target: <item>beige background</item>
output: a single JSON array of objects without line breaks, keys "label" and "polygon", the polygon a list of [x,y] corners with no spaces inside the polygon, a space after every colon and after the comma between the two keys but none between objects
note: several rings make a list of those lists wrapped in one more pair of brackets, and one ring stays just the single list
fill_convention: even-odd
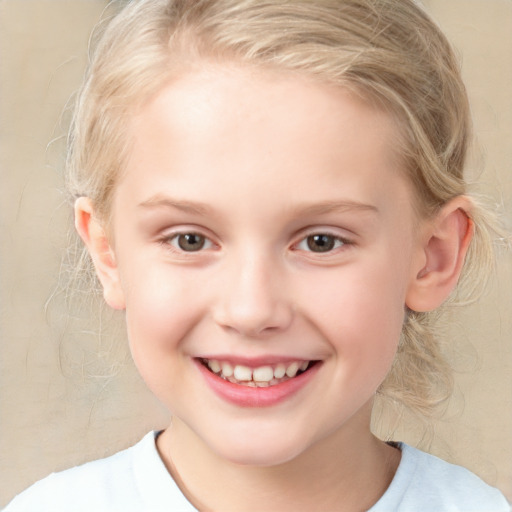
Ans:
[{"label": "beige background", "polygon": [[[67,245],[66,231],[71,217],[62,192],[63,135],[67,117],[63,106],[80,81],[85,63],[88,35],[104,6],[103,0],[0,0],[0,419],[0,507],[16,493],[50,472],[117,451],[140,438],[148,430],[165,424],[166,414],[143,386],[129,359],[118,321],[110,322],[110,315],[83,296],[71,296],[59,286],[63,248]],[[466,312],[456,312],[451,316],[453,348],[457,370],[457,394],[445,420],[436,422],[431,450],[447,459],[463,464],[512,497],[512,258],[501,256],[498,277],[493,281],[491,292]],[[472,104],[479,144],[472,167],[485,169],[480,180],[486,193],[492,195],[495,204],[503,203],[509,228],[512,224],[512,0],[427,0],[426,4],[459,50]],[[413,442],[419,439],[418,428],[412,423],[399,427],[396,436]]]}]

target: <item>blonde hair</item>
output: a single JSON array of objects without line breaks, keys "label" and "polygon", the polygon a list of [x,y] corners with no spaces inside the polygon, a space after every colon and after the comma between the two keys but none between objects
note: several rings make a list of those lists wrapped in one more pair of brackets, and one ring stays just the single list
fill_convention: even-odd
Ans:
[{"label": "blonde hair", "polygon": [[[468,102],[457,60],[449,43],[436,25],[413,0],[137,0],[130,3],[112,18],[97,38],[84,85],[78,96],[74,120],[69,139],[68,187],[72,197],[87,196],[91,198],[99,215],[108,219],[114,189],[128,152],[127,119],[146,101],[175,76],[206,60],[227,61],[305,75],[350,89],[378,104],[396,118],[403,138],[397,142],[416,194],[417,210],[422,216],[432,215],[451,198],[468,193],[463,173],[471,128]],[[421,313],[410,311],[406,314],[398,351],[393,367],[379,391],[381,395],[427,415],[451,393],[451,371],[443,356],[436,329],[439,312]],[[492,260],[492,236],[485,212],[475,204],[470,214],[475,226],[475,235],[457,291],[451,301],[465,300],[483,278]]]}]

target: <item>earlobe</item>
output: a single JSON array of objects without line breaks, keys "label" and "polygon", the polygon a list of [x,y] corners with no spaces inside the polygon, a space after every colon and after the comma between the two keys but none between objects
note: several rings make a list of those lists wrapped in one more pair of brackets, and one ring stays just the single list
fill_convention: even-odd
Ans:
[{"label": "earlobe", "polygon": [[421,249],[422,255],[420,268],[412,269],[413,275],[406,295],[406,304],[409,309],[420,312],[432,311],[438,307],[446,300],[457,284],[474,230],[473,222],[467,213],[471,211],[471,201],[467,197],[459,196],[448,203],[443,207],[427,230]]},{"label": "earlobe", "polygon": [[91,200],[86,197],[79,197],[75,203],[75,228],[86,246],[93,261],[97,275],[102,285],[104,298],[108,305],[115,309],[125,309],[125,300],[119,277],[119,273],[115,259],[115,257],[104,228],[94,214],[94,208]]}]

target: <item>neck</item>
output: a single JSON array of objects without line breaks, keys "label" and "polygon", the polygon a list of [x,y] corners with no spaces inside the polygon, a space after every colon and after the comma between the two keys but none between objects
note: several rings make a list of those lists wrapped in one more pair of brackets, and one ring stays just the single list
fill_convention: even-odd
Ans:
[{"label": "neck", "polygon": [[338,431],[319,442],[289,462],[271,467],[247,466],[233,463],[218,456],[207,447],[184,423],[175,418],[172,427],[167,429],[158,439],[158,448],[163,460],[179,487],[192,504],[202,512],[221,510],[239,510],[244,512],[293,510],[297,512],[316,510],[342,510],[348,512],[368,509],[382,496],[392,480],[400,459],[399,451],[376,439],[370,432],[369,425],[364,429],[359,429],[354,439],[354,432]]}]

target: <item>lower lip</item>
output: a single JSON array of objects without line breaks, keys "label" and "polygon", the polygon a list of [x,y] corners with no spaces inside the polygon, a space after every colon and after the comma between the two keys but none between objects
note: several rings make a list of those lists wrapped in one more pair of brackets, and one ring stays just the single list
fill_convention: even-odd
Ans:
[{"label": "lower lip", "polygon": [[307,385],[318,371],[322,363],[317,363],[305,372],[296,377],[289,379],[282,383],[267,387],[262,388],[245,386],[232,383],[222,378],[208,370],[202,363],[196,360],[195,363],[210,388],[218,396],[224,400],[240,407],[269,407],[280,403],[290,398]]}]

